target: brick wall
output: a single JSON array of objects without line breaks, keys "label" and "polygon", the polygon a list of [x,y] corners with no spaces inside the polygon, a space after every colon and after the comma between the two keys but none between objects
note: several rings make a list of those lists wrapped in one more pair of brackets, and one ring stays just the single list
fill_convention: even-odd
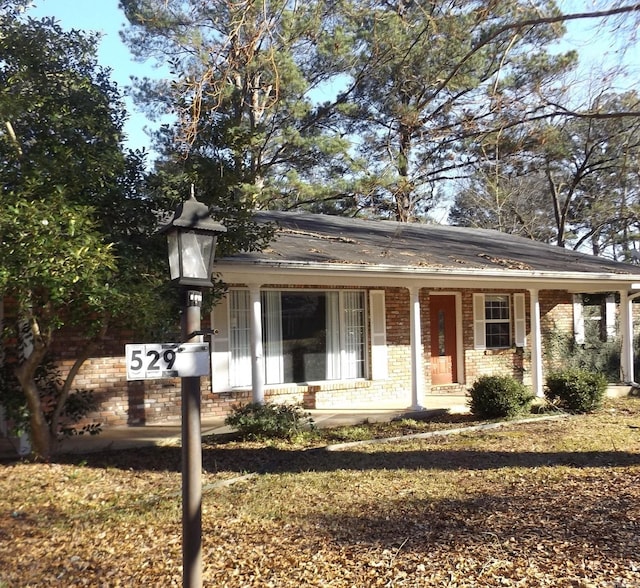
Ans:
[{"label": "brick wall", "polygon": [[[265,389],[266,400],[276,402],[303,402],[307,407],[320,409],[349,408],[408,407],[411,401],[410,349],[410,296],[407,288],[386,288],[386,312],[388,379],[383,381],[359,381],[327,382],[315,385],[286,385]],[[92,390],[101,408],[90,417],[107,425],[138,425],[180,419],[180,379],[127,382],[124,358],[124,344],[134,340],[130,332],[106,340],[95,357],[87,361],[76,378],[74,388]],[[473,290],[461,290],[465,385],[470,386],[479,376],[487,374],[510,374],[530,384],[530,349],[474,350],[473,345]],[[543,329],[573,329],[572,297],[566,292],[541,291],[539,296]],[[204,417],[226,415],[234,404],[251,402],[251,392],[248,388],[213,394],[207,378],[202,378],[202,412]],[[430,388],[430,330],[429,323],[430,301],[429,288],[420,291],[423,355],[422,369],[426,395],[443,391]],[[84,344],[82,338],[72,332],[67,332],[54,349],[64,376],[68,372],[79,349]],[[514,294],[512,290],[484,290],[484,293]],[[530,345],[530,327],[527,309],[527,338]],[[526,292],[526,304],[529,309],[529,296]]]}]

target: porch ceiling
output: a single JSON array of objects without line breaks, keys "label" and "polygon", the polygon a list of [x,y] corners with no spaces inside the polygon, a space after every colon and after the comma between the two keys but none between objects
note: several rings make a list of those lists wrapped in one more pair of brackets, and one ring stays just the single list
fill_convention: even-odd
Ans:
[{"label": "porch ceiling", "polygon": [[277,227],[275,240],[262,252],[240,253],[217,261],[217,270],[228,283],[347,285],[371,286],[396,285],[441,288],[521,288],[560,289],[579,292],[631,289],[640,283],[640,268],[630,264],[625,264],[495,231],[426,224],[408,224],[389,221],[375,221],[306,213],[260,212],[256,215],[259,222],[275,223]]}]

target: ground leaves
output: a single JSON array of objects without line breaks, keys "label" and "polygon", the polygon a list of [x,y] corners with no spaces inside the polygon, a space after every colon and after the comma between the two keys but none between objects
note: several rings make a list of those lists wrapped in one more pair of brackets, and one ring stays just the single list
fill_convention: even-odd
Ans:
[{"label": "ground leaves", "polygon": [[[203,552],[205,585],[220,587],[463,587],[498,586],[631,588],[640,578],[640,431],[640,400],[630,397],[597,414],[436,439],[398,442],[330,452],[314,447],[209,442],[204,448]],[[48,465],[20,463],[0,465],[0,587],[54,586],[181,586],[180,448],[164,447],[67,458]],[[234,485],[218,484],[236,478]]]}]

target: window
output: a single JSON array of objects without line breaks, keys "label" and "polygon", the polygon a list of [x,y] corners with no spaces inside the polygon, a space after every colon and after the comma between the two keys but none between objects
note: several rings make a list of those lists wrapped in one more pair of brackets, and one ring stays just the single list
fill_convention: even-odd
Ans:
[{"label": "window", "polygon": [[[483,349],[490,348],[497,349],[510,347],[512,343],[512,330],[514,334],[513,342],[519,347],[525,347],[525,330],[526,326],[524,294],[517,293],[512,295],[474,294],[473,304],[474,316],[474,345],[476,349]],[[512,301],[513,303],[513,313],[516,316],[512,316]]]},{"label": "window", "polygon": [[577,344],[591,346],[596,345],[600,342],[613,340],[617,334],[616,315],[616,300],[613,294],[576,294],[574,298],[574,336]]},{"label": "window", "polygon": [[[362,378],[365,374],[366,340],[365,299],[363,291],[266,291],[261,293],[262,319],[262,333],[264,357],[265,384],[292,383],[325,380]],[[231,385],[236,386],[249,384],[251,379],[250,356],[249,301],[248,292],[234,289],[230,294],[230,319]]]},{"label": "window", "polygon": [[485,320],[486,346],[490,348],[502,348],[509,347],[511,342],[510,331],[510,305],[508,296],[485,296]]}]

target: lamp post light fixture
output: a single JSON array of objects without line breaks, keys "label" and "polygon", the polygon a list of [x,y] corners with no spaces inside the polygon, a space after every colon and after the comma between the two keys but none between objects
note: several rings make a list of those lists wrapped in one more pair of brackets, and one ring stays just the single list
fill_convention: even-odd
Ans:
[{"label": "lamp post light fixture", "polygon": [[[170,221],[160,228],[160,232],[167,234],[171,280],[181,285],[184,309],[181,328],[183,342],[196,340],[201,342],[201,307],[203,287],[213,287],[212,275],[217,235],[226,231],[226,227],[211,218],[208,207],[195,199],[192,186],[190,198],[178,207]],[[201,403],[200,376],[181,378],[182,418],[182,523],[183,587],[188,588],[202,588],[202,490]]]},{"label": "lamp post light fixture", "polygon": [[214,287],[211,278],[212,274],[216,243],[218,234],[227,230],[225,226],[211,218],[208,207],[195,199],[192,188],[191,197],[185,202],[179,205],[170,221],[160,229],[167,234],[171,280],[188,286]]}]

